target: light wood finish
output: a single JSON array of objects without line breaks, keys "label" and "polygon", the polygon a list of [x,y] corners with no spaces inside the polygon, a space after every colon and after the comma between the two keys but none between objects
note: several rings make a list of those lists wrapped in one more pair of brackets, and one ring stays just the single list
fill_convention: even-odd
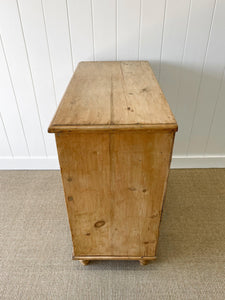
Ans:
[{"label": "light wood finish", "polygon": [[[175,132],[177,128],[176,122],[147,62],[125,62],[105,63],[82,63],[75,74],[48,131],[55,131],[57,147],[74,250],[74,259],[85,261],[96,259],[138,259],[143,266],[147,260],[155,259],[163,201],[171,158]],[[110,74],[114,74],[111,81],[112,86],[108,87]],[[131,110],[135,111],[134,116],[130,116]],[[107,99],[110,90],[111,99]],[[142,91],[144,85],[146,90]]]},{"label": "light wood finish", "polygon": [[141,266],[142,265],[143,266],[148,264],[148,261],[146,260],[139,260]]},{"label": "light wood finish", "polygon": [[144,130],[150,132],[159,130],[162,131],[177,131],[177,129],[174,129],[174,124],[168,124],[165,128],[165,125],[163,124],[146,125],[142,125],[136,124],[138,125],[105,125],[107,126],[101,125],[94,125],[96,126],[88,125],[84,126],[84,125],[74,127],[64,126],[52,126],[49,130],[49,132],[59,133],[64,131],[67,132],[73,132],[71,131],[80,132],[90,132],[90,131],[94,132],[106,130],[111,132],[118,131],[125,131],[125,130],[129,131]]},{"label": "light wood finish", "polygon": [[86,266],[87,265],[88,265],[90,261],[88,260],[79,260],[81,264]]},{"label": "light wood finish", "polygon": [[155,256],[155,252],[158,238],[158,230],[161,214],[162,206],[171,155],[171,151],[173,143],[173,132],[155,133],[138,132],[100,133],[66,133],[56,134],[56,139],[61,170],[74,247],[74,256],[94,255],[151,256]]},{"label": "light wood finish", "polygon": [[173,115],[148,62],[146,61],[125,61],[123,62],[83,62],[79,64],[61,102],[49,128],[49,132],[64,131],[78,129],[85,129],[85,126],[90,126],[94,129],[111,129],[113,124],[117,128],[125,126],[129,129],[135,129],[142,128],[143,124],[146,128],[168,128],[177,130],[177,124]]},{"label": "light wood finish", "polygon": [[99,255],[97,256],[73,256],[73,260],[106,260],[136,260],[140,261],[141,260],[145,260],[149,261],[154,260],[157,258],[155,257],[146,257],[128,256],[103,256]]}]

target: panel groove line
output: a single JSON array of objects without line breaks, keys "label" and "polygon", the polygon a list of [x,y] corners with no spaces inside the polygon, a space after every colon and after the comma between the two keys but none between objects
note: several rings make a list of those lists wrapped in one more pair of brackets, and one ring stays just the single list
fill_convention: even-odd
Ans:
[{"label": "panel groove line", "polygon": [[68,25],[68,21],[66,1],[64,0],[43,0],[43,7],[46,27],[47,37],[48,42],[52,68],[53,77],[55,88],[56,99],[58,104],[62,97],[65,91],[65,89],[73,73],[73,63],[71,55],[71,43],[69,30]]},{"label": "panel groove line", "polygon": [[140,60],[140,55],[141,39],[141,30],[142,14],[142,0],[140,0],[140,4],[139,19],[139,30],[138,45],[138,60]]},{"label": "panel groove line", "polygon": [[27,49],[23,27],[18,1],[19,0],[16,0],[16,4],[19,18],[20,25],[21,27],[21,31],[23,39],[23,41],[25,49],[28,66],[29,69],[32,86],[34,96],[36,107],[38,117],[41,131],[42,135],[43,144],[44,146],[44,150],[47,157],[47,152],[46,143],[44,137],[42,123],[41,121],[39,108],[37,98],[36,92],[34,84],[34,81],[32,73],[31,68],[29,57]]},{"label": "panel groove line", "polygon": [[[223,85],[223,81],[225,81],[225,65],[224,67],[223,74],[221,78],[220,84],[218,92],[216,99],[216,101],[213,112],[212,117],[210,124],[209,131],[208,130],[208,135],[205,146],[204,151],[204,156],[207,156],[207,153],[206,153],[209,143],[211,133],[213,124],[213,122],[215,118],[217,107],[221,94]],[[225,136],[224,138],[224,147],[225,145]],[[224,151],[225,153],[225,149],[223,149]]]},{"label": "panel groove line", "polygon": [[20,0],[18,3],[25,39],[26,44],[30,62],[37,98],[40,114],[41,120],[46,146],[48,156],[55,155],[56,153],[56,149],[55,142],[53,138],[49,137],[46,129],[50,120],[52,115],[56,108],[56,99],[54,93],[54,88],[53,84],[51,68],[51,64],[49,58],[49,52],[46,37],[45,26],[43,16],[42,5],[41,0]]},{"label": "panel groove line", "polygon": [[19,108],[17,99],[15,91],[13,84],[12,78],[10,72],[8,63],[4,47],[1,35],[0,36],[0,41],[2,48],[5,61],[7,68],[8,74],[10,81],[11,86],[13,93],[16,105],[17,110],[21,125],[24,138],[28,154],[28,156],[30,156],[30,152],[26,136],[21,115]]},{"label": "panel groove line", "polygon": [[92,35],[93,51],[93,58],[94,62],[96,60],[95,47],[95,41],[94,26],[94,20],[93,5],[93,0],[90,0],[91,12],[91,17],[92,31]]},{"label": "panel groove line", "polygon": [[[165,17],[164,33],[163,38],[163,45],[161,59],[160,80],[160,84],[162,89],[165,93],[167,100],[171,108],[174,112],[177,99],[177,92],[179,81],[179,73],[181,69],[181,64],[184,46],[186,34],[189,11],[190,4],[190,0],[181,0],[178,2],[175,0],[169,0],[167,3],[167,9]],[[173,17],[176,12],[176,18]]]},{"label": "panel groove line", "polygon": [[165,4],[164,11],[163,20],[162,33],[161,40],[160,55],[160,62],[159,71],[158,80],[160,81],[161,66],[162,56],[163,47],[164,37],[165,22],[167,7],[167,1],[169,0],[165,0]]},{"label": "panel groove line", "polygon": [[196,109],[198,105],[199,98],[201,85],[202,84],[204,69],[205,69],[206,59],[208,51],[210,39],[211,37],[212,27],[214,19],[216,6],[217,0],[214,1],[214,6],[212,16],[209,33],[208,36],[207,45],[206,47],[204,59],[201,71],[200,80],[196,97],[195,102],[194,114],[192,120],[191,125],[191,129],[188,137],[187,138],[188,140],[187,149],[185,154],[188,155],[189,155],[190,142],[193,129],[194,125],[194,121],[196,117],[196,113],[197,111]]},{"label": "panel groove line", "polygon": [[115,0],[116,9],[115,12],[116,12],[115,15],[115,27],[116,41],[115,39],[116,43],[115,47],[116,49],[115,48],[116,54],[116,61],[118,61],[118,0]]},{"label": "panel groove line", "polygon": [[[222,38],[217,38],[224,35],[224,29],[225,21],[223,12],[225,11],[225,2],[218,0],[216,6],[209,39],[202,77],[201,83],[199,86],[199,91],[198,95],[197,104],[195,108],[195,117],[193,121],[192,131],[190,135],[189,143],[189,147],[188,154],[204,153],[204,152],[208,137],[210,128],[210,124],[213,117],[213,112],[216,104],[224,69],[225,53],[225,40]],[[218,128],[216,136],[223,135],[220,129],[222,126]],[[217,139],[216,145],[218,142],[218,137]]]},{"label": "panel groove line", "polygon": [[118,1],[118,60],[138,60],[139,36],[139,23],[140,11],[139,13],[140,7],[140,0],[133,0],[132,3],[128,0],[124,0],[122,1]]},{"label": "panel groove line", "polygon": [[184,61],[185,49],[186,49],[188,33],[190,21],[190,16],[191,12],[192,2],[194,0],[190,0],[188,16],[187,26],[186,29],[185,40],[182,53],[182,57],[180,65],[179,80],[178,88],[177,91],[177,95],[176,99],[177,99],[175,107],[174,113],[176,116],[178,102],[180,93],[181,80],[182,68]]},{"label": "panel groove line", "polygon": [[[190,17],[187,40],[182,69],[181,80],[179,92],[180,92],[178,104],[176,112],[176,117],[179,124],[182,124],[178,133],[174,149],[174,153],[177,155],[186,155],[188,144],[188,137],[189,137],[193,119],[196,107],[196,99],[199,87],[202,69],[203,68],[209,33],[212,20],[213,12],[215,1],[213,0],[201,0],[197,1],[193,1]],[[199,16],[204,15],[204,18]]]},{"label": "panel groove line", "polygon": [[77,65],[80,61],[90,61],[94,60],[93,38],[92,23],[91,0],[67,0],[68,4],[68,11],[70,27],[71,42],[74,64],[75,69]]},{"label": "panel groove line", "polygon": [[[14,157],[12,149],[10,143],[7,133],[4,122],[3,121],[1,113],[0,114],[0,118],[3,130],[1,138],[3,139],[3,135],[5,136],[9,150],[12,158]],[[2,144],[1,145],[2,147]]]},{"label": "panel groove line", "polygon": [[[42,129],[38,116],[34,92],[32,84],[26,52],[26,47],[23,36],[17,2],[15,0],[8,2],[4,1],[0,1],[0,19],[2,39],[4,45],[5,53],[7,58],[8,66],[17,100],[18,105],[28,145],[29,151],[31,156],[35,155],[39,155],[41,156],[45,154],[45,148],[43,140]],[[8,118],[5,113],[8,115],[9,105],[6,101],[3,115],[4,119]],[[9,122],[6,127],[9,131],[9,127],[13,127],[13,122]]]},{"label": "panel groove line", "polygon": [[52,157],[56,156],[55,139],[47,133],[47,128],[56,107],[61,99],[72,74],[80,61],[145,60],[149,61],[179,125],[179,129],[174,146],[174,167],[185,166],[214,166],[224,165],[225,145],[224,129],[225,123],[225,41],[223,37],[223,29],[225,25],[225,2],[221,0],[180,0],[178,4],[176,0],[57,0],[14,0],[10,1],[2,1],[0,5],[0,51],[2,84],[0,88],[1,97],[0,130],[1,137],[0,168],[22,168],[32,168],[45,165],[54,168]]},{"label": "panel groove line", "polygon": [[56,92],[54,76],[53,71],[52,62],[51,58],[49,45],[48,36],[46,25],[46,19],[44,11],[43,2],[43,0],[39,0],[41,1],[41,6],[43,17],[44,27],[45,31],[46,41],[48,53],[49,60],[51,73],[52,82],[54,95],[56,106],[56,108],[58,104],[57,101]]},{"label": "panel groove line", "polygon": [[72,65],[72,70],[73,72],[75,68],[74,67],[74,62],[72,48],[71,32],[69,15],[68,8],[68,0],[65,0],[66,4],[67,19],[68,29],[69,34],[70,48],[71,59]]},{"label": "panel groove line", "polygon": [[[92,0],[93,7],[92,5],[93,13],[92,11],[93,17],[93,25],[94,39],[95,61],[112,61],[116,60],[116,4],[116,0]],[[101,12],[104,11],[104,14]]]},{"label": "panel groove line", "polygon": [[154,0],[142,0],[141,13],[141,33],[140,37],[139,58],[142,60],[149,60],[154,71],[156,77],[158,78],[159,73],[160,61],[160,51],[161,47],[163,26],[165,7],[165,0],[158,0],[157,2]]}]

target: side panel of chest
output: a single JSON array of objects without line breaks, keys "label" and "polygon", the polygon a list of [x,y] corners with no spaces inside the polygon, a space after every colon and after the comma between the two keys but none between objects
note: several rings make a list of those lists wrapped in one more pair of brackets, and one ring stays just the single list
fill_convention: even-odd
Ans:
[{"label": "side panel of chest", "polygon": [[77,133],[73,132],[56,134],[56,139],[70,226],[71,230],[75,257],[127,257],[154,257],[157,245],[159,225],[170,162],[174,136],[173,132],[162,132],[127,131],[121,132]]}]

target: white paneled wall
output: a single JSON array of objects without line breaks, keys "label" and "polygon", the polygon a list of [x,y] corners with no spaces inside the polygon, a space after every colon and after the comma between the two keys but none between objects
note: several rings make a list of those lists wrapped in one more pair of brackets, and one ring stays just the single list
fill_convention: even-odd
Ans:
[{"label": "white paneled wall", "polygon": [[79,61],[90,60],[149,60],[178,122],[179,131],[176,137],[172,167],[225,167],[225,0],[81,0],[0,0],[0,169],[45,169],[58,167],[54,136],[47,133],[47,129],[52,117],[76,66]]}]

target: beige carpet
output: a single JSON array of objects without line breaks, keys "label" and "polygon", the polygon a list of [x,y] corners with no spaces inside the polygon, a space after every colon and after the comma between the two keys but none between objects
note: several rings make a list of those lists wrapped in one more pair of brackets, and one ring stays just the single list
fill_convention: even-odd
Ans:
[{"label": "beige carpet", "polygon": [[71,260],[72,246],[59,171],[0,171],[0,255],[1,259],[0,268],[0,299],[119,299],[135,300],[140,299],[225,299],[225,169],[192,170],[172,170],[170,173],[163,218],[161,226],[157,260],[144,267],[135,261],[97,261],[85,267],[78,262]]}]

